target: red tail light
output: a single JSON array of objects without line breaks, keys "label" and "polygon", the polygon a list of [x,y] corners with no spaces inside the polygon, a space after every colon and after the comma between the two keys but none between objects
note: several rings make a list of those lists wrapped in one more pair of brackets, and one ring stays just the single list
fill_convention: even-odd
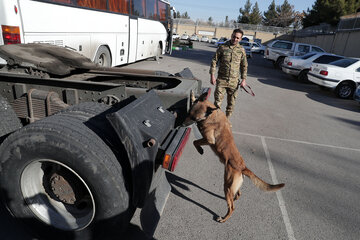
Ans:
[{"label": "red tail light", "polygon": [[21,43],[20,35],[20,31],[19,27],[13,26],[2,25],[2,32],[4,43],[4,45],[11,44],[17,44]]},{"label": "red tail light", "polygon": [[269,50],[267,48],[266,52],[266,55],[269,55]]},{"label": "red tail light", "polygon": [[327,76],[328,75],[328,71],[322,70],[320,72],[321,75]]},{"label": "red tail light", "polygon": [[191,129],[192,128],[187,128],[183,134],[181,139],[174,152],[166,152],[164,157],[163,160],[162,167],[170,171],[174,171],[176,167],[184,148],[185,147],[190,135]]},{"label": "red tail light", "polygon": [[287,64],[288,66],[292,66],[292,62],[288,62]]}]

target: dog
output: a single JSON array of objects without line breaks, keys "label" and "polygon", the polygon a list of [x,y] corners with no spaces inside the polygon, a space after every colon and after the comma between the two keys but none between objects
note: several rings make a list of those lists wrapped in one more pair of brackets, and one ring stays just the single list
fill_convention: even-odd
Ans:
[{"label": "dog", "polygon": [[243,175],[247,176],[257,187],[264,191],[272,192],[281,189],[285,184],[283,183],[275,185],[268,184],[254,174],[251,170],[247,168],[244,161],[237,148],[232,134],[230,122],[222,111],[209,101],[207,99],[207,93],[203,93],[197,100],[192,93],[191,95],[190,108],[188,115],[184,121],[184,125],[189,125],[196,122],[198,128],[203,137],[202,139],[196,140],[193,143],[195,147],[200,154],[203,154],[204,150],[201,146],[205,145],[209,145],[214,152],[225,166],[224,183],[224,191],[228,209],[227,214],[223,217],[218,216],[217,221],[223,223],[230,218],[234,210],[234,200],[238,200],[241,194],[240,189],[243,182]]}]

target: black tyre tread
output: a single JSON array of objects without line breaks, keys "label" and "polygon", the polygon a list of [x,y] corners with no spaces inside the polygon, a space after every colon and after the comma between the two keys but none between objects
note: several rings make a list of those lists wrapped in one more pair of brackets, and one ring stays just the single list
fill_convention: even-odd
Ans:
[{"label": "black tyre tread", "polygon": [[[112,151],[99,137],[99,136],[90,130],[84,125],[83,121],[86,117],[82,119],[78,116],[60,115],[55,115],[36,122],[23,128],[19,131],[9,136],[0,148],[0,154],[12,144],[18,143],[35,136],[41,136],[43,132],[48,136],[53,136],[57,141],[61,141],[61,139],[67,140],[67,143],[71,143],[79,149],[83,149],[94,157],[98,162],[96,167],[100,167],[108,173],[103,180],[107,182],[108,186],[114,187],[114,194],[117,194],[117,197],[128,202],[117,202],[119,209],[116,211],[115,205],[113,211],[103,214],[109,214],[116,216],[119,214],[123,214],[129,207],[130,202],[129,200],[130,196],[122,196],[123,191],[126,189],[121,167]],[[134,212],[128,214],[123,221],[127,221],[124,224],[128,223]],[[84,176],[78,172],[78,173],[82,178],[87,179],[88,176]],[[5,163],[3,157],[1,160],[2,167]],[[115,185],[118,190],[119,191],[115,191]],[[77,167],[81,169],[81,165]],[[4,169],[1,167],[0,171]],[[81,171],[78,168],[77,171]],[[2,184],[7,184],[3,182]]]},{"label": "black tyre tread", "polygon": [[1,96],[0,97],[0,139],[6,135],[21,128],[23,126],[22,125],[16,114],[11,106],[6,99]]}]

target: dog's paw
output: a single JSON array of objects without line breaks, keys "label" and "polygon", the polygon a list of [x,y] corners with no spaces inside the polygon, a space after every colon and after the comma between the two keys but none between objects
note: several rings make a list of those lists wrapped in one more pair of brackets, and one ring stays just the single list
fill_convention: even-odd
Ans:
[{"label": "dog's paw", "polygon": [[202,147],[198,146],[196,146],[197,151],[202,155],[203,155],[204,151]]},{"label": "dog's paw", "polygon": [[222,217],[218,216],[220,217],[217,217],[216,221],[220,223],[224,223],[226,220],[225,221]]}]

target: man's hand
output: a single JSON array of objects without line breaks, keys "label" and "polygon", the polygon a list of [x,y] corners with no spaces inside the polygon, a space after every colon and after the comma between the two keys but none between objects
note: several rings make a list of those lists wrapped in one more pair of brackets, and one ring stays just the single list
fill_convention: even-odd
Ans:
[{"label": "man's hand", "polygon": [[246,84],[246,79],[242,79],[241,84],[240,82],[240,87],[244,87],[248,84]]},{"label": "man's hand", "polygon": [[210,83],[213,85],[217,84],[216,83],[216,79],[214,74],[211,74]]}]

